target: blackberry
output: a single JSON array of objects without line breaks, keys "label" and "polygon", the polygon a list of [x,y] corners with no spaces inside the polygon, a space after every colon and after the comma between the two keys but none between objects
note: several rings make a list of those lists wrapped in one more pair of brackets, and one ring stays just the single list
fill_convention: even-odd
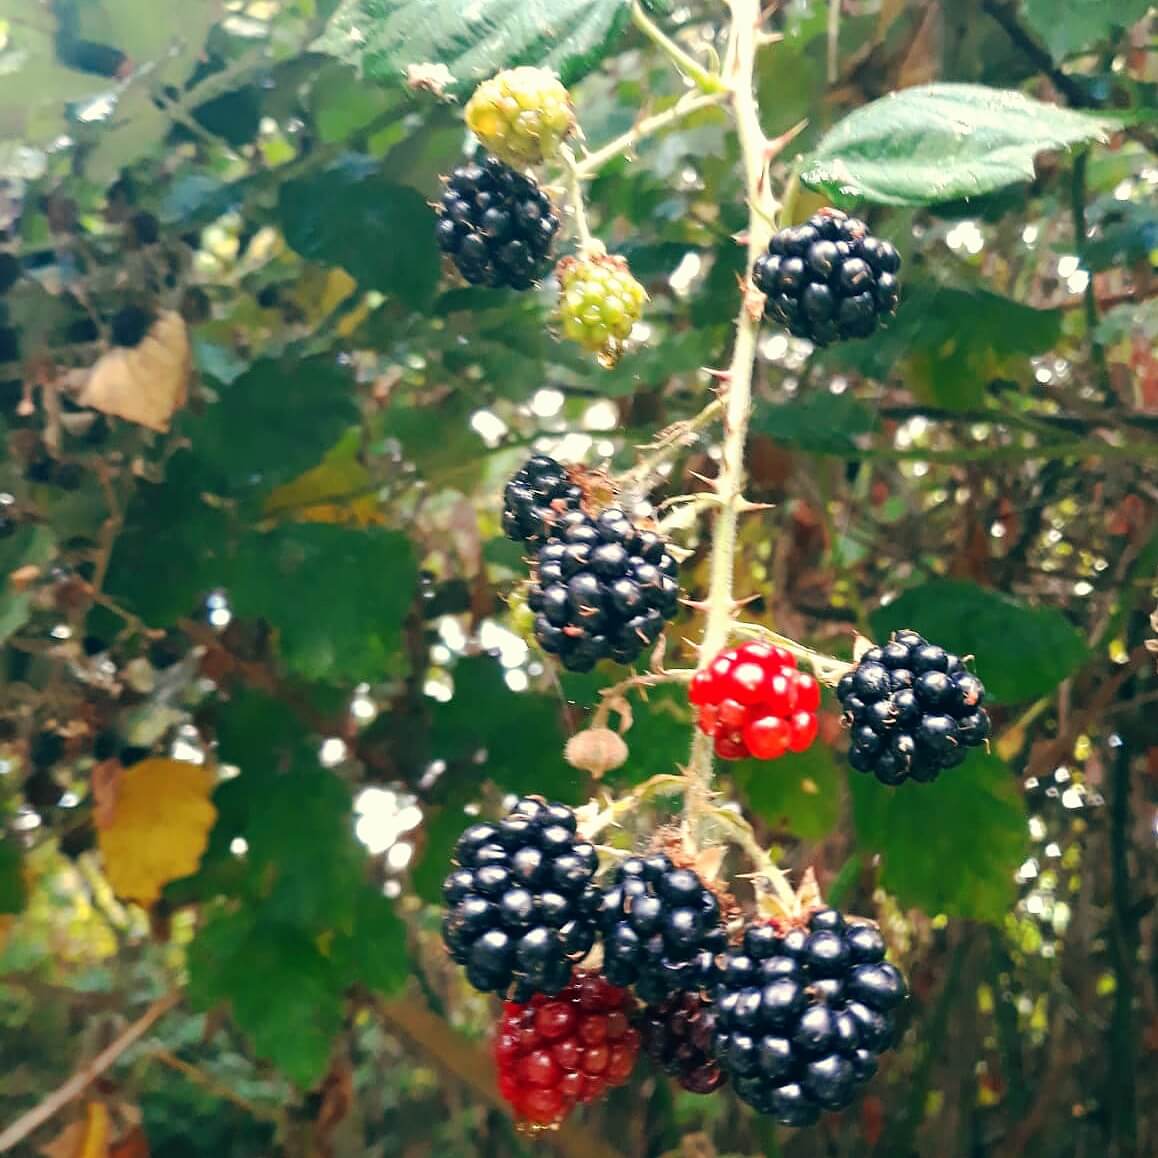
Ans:
[{"label": "blackberry", "polygon": [[644,1046],[652,1060],[683,1088],[695,1094],[710,1094],[726,1082],[726,1075],[716,1059],[714,1045],[715,1019],[711,1005],[698,993],[679,993],[658,1005],[645,1008],[641,1024]]},{"label": "blackberry", "polygon": [[455,845],[454,869],[444,882],[443,895],[447,910],[443,923],[443,940],[452,958],[466,969],[468,981],[481,992],[495,991],[525,1002],[533,993],[557,994],[570,982],[573,964],[584,957],[594,942],[599,895],[591,882],[598,863],[594,847],[576,834],[576,817],[568,807],[527,796],[500,824],[476,823],[466,830]]},{"label": "blackberry", "polygon": [[447,187],[437,208],[436,236],[441,249],[449,256],[467,283],[526,290],[550,268],[550,253],[561,222],[549,197],[531,178],[488,156],[480,163],[471,163],[455,169],[446,182]]},{"label": "blackberry", "polygon": [[899,299],[897,276],[901,260],[894,246],[870,234],[865,223],[834,209],[826,209],[811,217],[805,224],[780,230],[770,241],[767,253],[758,258],[751,273],[754,285],[766,295],[765,316],[787,327],[791,334],[807,339],[821,347],[839,339],[866,338],[875,331],[880,320],[894,315]]},{"label": "blackberry", "polygon": [[803,1126],[815,1122],[823,1109],[838,1110],[849,1105],[858,1089],[876,1072],[877,1057],[895,1043],[893,1012],[908,994],[901,972],[885,960],[885,944],[875,925],[849,921],[833,909],[823,909],[812,914],[807,928],[781,932],[771,925],[752,925],[745,932],[743,945],[728,955],[715,993],[717,1057],[742,1100],[786,1125]]},{"label": "blackberry", "polygon": [[556,75],[545,69],[523,66],[501,72],[478,86],[464,109],[467,124],[487,150],[511,166],[524,167],[557,158],[563,140],[575,129],[576,121],[570,95]]},{"label": "blackberry", "polygon": [[842,677],[836,689],[852,739],[848,760],[855,770],[874,774],[883,784],[896,785],[908,779],[925,782],[935,780],[941,771],[962,764],[968,748],[982,745],[990,734],[990,720],[982,707],[986,693],[980,678],[968,671],[961,659],[908,630],[896,633],[887,645],[868,649],[854,669]]},{"label": "blackberry", "polygon": [[606,658],[628,665],[659,638],[665,622],[676,614],[679,599],[678,566],[659,534],[635,527],[620,508],[607,508],[594,519],[581,512],[570,512],[559,521],[558,536],[540,548],[536,562],[536,580],[528,593],[528,604],[535,613],[534,633],[544,651],[557,656],[569,671],[590,671],[598,661]]},{"label": "blackberry", "polygon": [[639,1049],[639,1034],[632,1024],[634,1004],[628,991],[613,986],[597,972],[578,970],[570,983],[555,998],[537,994],[527,1003],[506,1002],[494,1047],[500,1094],[512,1107],[518,1120],[533,1127],[557,1126],[579,1103],[595,1101],[613,1087],[625,1084],[633,1070]]},{"label": "blackberry", "polygon": [[528,460],[507,484],[504,491],[503,528],[507,537],[517,542],[537,542],[549,539],[559,517],[566,512],[580,509],[583,490],[570,479],[567,468],[547,456],[537,455]]},{"label": "blackberry", "polygon": [[692,993],[707,989],[715,979],[715,956],[727,949],[727,936],[718,899],[691,869],[677,867],[666,854],[659,853],[626,859],[615,871],[611,885],[603,891],[599,912],[599,929],[604,951],[604,973],[614,985],[633,985],[637,994],[646,1004],[655,1005],[680,992]]}]

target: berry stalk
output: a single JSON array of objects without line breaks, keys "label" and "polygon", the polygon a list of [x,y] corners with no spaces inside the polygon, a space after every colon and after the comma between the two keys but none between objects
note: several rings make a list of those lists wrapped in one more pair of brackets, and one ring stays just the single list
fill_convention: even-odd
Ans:
[{"label": "berry stalk", "polygon": [[[699,667],[704,667],[726,646],[735,610],[733,583],[735,545],[744,478],[743,459],[750,416],[752,376],[763,302],[754,300],[754,291],[747,286],[737,316],[734,352],[721,386],[724,396],[724,440],[716,490],[719,501],[712,542],[706,624],[699,652]],[[749,207],[746,268],[751,269],[758,256],[767,248],[779,206],[767,180],[767,142],[761,124],[754,84],[754,70],[761,16],[761,0],[729,0],[732,14],[731,54],[724,67],[731,92],[731,105],[737,128]],[[712,740],[704,734],[696,733],[687,770],[688,786],[685,811],[691,822],[707,808],[713,773]]]}]

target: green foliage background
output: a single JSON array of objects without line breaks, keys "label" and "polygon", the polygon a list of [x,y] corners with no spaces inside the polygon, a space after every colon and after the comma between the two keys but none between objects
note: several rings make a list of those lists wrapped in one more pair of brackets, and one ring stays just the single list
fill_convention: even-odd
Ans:
[{"label": "green foliage background", "polygon": [[[797,0],[771,5],[757,83],[768,136],[808,122],[771,174],[779,189],[796,173],[798,219],[832,198],[859,211],[904,253],[904,298],[895,324],[868,342],[817,352],[766,327],[757,364],[747,496],[771,507],[742,521],[738,582],[752,620],[844,657],[854,637],[911,625],[975,659],[995,702],[996,743],[937,784],[892,791],[848,774],[838,750],[725,768],[720,784],[794,874],[813,864],[833,902],[878,918],[914,983],[906,1037],[861,1105],[807,1133],[777,1132],[725,1096],[705,1101],[678,1093],[644,1064],[631,1086],[534,1147],[515,1133],[494,1096],[484,1044],[494,1010],[452,971],[438,947],[438,894],[452,843],[470,814],[526,791],[580,804],[597,789],[561,756],[615,674],[557,675],[528,644],[521,554],[498,530],[500,487],[533,447],[625,471],[658,430],[700,412],[729,353],[747,213],[728,118],[708,108],[604,167],[588,187],[592,226],[647,286],[651,301],[640,346],[607,372],[553,337],[551,288],[525,295],[462,288],[439,267],[430,202],[467,147],[459,106],[478,77],[519,62],[550,65],[571,83],[587,144],[594,149],[680,97],[686,82],[633,24],[626,0],[333,1],[15,0],[0,16],[0,286],[18,263],[0,299],[0,499],[13,531],[0,541],[0,1129],[46,1095],[161,993],[181,988],[184,999],[109,1075],[100,1097],[139,1110],[151,1154],[517,1156],[544,1147],[575,1155],[1141,1155],[1155,1150],[1154,663],[1146,648],[1158,569],[1154,164],[1154,21],[1148,3],[1077,0]],[[197,874],[172,884],[149,915],[111,896],[95,848],[93,767],[150,752],[216,760],[218,821]],[[67,385],[107,348],[112,321],[124,308],[178,310],[188,324],[195,372],[191,399],[164,436],[80,408]],[[629,760],[598,789],[619,792],[685,761],[691,722],[681,695],[661,690],[634,706]],[[644,6],[700,60],[721,52],[722,3]],[[716,470],[717,427],[676,454],[653,499],[693,490]],[[674,532],[692,553],[681,574],[692,599],[705,593],[712,520],[691,516]],[[408,65],[447,65],[448,99],[406,84]],[[668,658],[690,659],[697,618],[689,609],[669,631]],[[122,52],[118,76],[97,75],[78,43]],[[832,698],[823,734],[842,745]]]}]

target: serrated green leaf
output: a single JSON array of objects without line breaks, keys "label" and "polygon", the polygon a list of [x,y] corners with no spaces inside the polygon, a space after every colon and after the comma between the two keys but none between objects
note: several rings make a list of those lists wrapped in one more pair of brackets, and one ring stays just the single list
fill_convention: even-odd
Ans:
[{"label": "serrated green leaf", "polygon": [[1060,60],[1082,49],[1096,47],[1108,39],[1112,33],[1131,27],[1143,18],[1152,5],[1152,0],[1023,0],[1024,17],[1056,60]]},{"label": "serrated green leaf", "polygon": [[775,406],[760,405],[753,411],[752,430],[766,435],[784,444],[819,453],[842,454],[855,449],[855,437],[874,431],[877,424],[876,416],[870,408],[850,393],[835,395],[825,392],[806,394]]},{"label": "serrated green leaf", "polygon": [[965,197],[974,197],[1034,176],[1034,159],[1039,152],[1104,139],[1114,121],[1040,102],[1019,93],[979,85],[950,83],[916,86],[891,94],[853,112],[828,132],[804,164],[801,181],[841,199],[861,198],[889,205],[923,206]]},{"label": "serrated green leaf", "polygon": [[417,190],[386,180],[379,160],[350,154],[326,170],[286,182],[279,190],[277,215],[288,244],[307,260],[341,267],[364,288],[395,296],[412,308],[423,308],[432,300],[439,275],[439,255],[434,234],[434,212]]},{"label": "serrated green leaf", "polygon": [[939,914],[995,922],[1002,921],[1017,898],[1015,872],[1028,853],[1029,839],[1023,800],[1016,776],[997,758],[975,750],[961,767],[944,772],[933,784],[908,783],[896,789],[885,788],[871,776],[852,772],[850,784],[858,845],[864,854],[881,856],[880,883],[904,906],[916,906],[929,915]]},{"label": "serrated green leaf", "polygon": [[412,545],[403,533],[373,528],[363,530],[322,524],[292,524],[247,537],[239,545],[229,570],[229,590],[235,610],[243,616],[263,617],[278,630],[280,654],[288,668],[304,678],[335,681],[381,680],[390,669],[400,636],[402,622],[416,587],[416,567]]},{"label": "serrated green leaf", "polygon": [[969,582],[938,580],[904,591],[897,599],[873,612],[870,621],[878,639],[886,639],[891,631],[912,627],[936,643],[962,655],[974,655],[973,668],[985,684],[989,698],[1000,703],[1016,703],[1048,694],[1083,662],[1089,652],[1082,637],[1059,610],[1051,607],[1035,607]]},{"label": "serrated green leaf", "polygon": [[479,0],[465,5],[455,0],[346,0],[317,47],[359,67],[368,80],[396,85],[411,65],[436,64],[447,67],[452,78],[446,91],[461,97],[470,93],[479,81],[503,69],[519,65],[534,65],[554,70],[569,85],[596,67],[629,21],[630,6],[622,0]]},{"label": "serrated green leaf", "polygon": [[23,860],[20,849],[9,836],[0,841],[0,914],[16,914],[22,912],[27,902],[27,891],[23,873]]},{"label": "serrated green leaf", "polygon": [[834,828],[841,816],[841,778],[830,748],[817,743],[802,753],[790,753],[773,762],[748,760],[736,765],[732,777],[751,810],[771,826],[784,828],[805,840],[819,840]]},{"label": "serrated green leaf", "polygon": [[342,1025],[343,1001],[341,979],[311,937],[299,931],[257,918],[248,910],[231,914],[223,911],[213,915],[188,947],[189,999],[202,1010],[228,1002],[238,1027],[251,1037],[256,1054],[270,1061],[299,1086],[311,1087],[324,1075],[334,1040]]},{"label": "serrated green leaf", "polygon": [[294,477],[319,461],[323,454],[358,417],[353,377],[332,359],[322,357],[290,362],[261,360],[220,391],[220,399],[199,419],[189,421],[185,427],[200,460],[219,477],[221,485],[233,493],[254,489],[267,490]]}]

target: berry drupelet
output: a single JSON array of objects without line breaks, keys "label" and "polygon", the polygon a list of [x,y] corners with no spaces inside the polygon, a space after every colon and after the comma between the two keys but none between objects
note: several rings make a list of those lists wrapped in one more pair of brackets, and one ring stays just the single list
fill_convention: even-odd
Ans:
[{"label": "berry drupelet", "polygon": [[508,164],[522,168],[551,160],[558,156],[562,142],[577,126],[569,93],[555,74],[545,69],[523,66],[501,72],[478,86],[464,110],[467,124],[487,150]]},{"label": "berry drupelet", "polygon": [[579,969],[570,983],[555,997],[536,995],[527,1003],[505,1002],[494,1049],[500,1093],[515,1111],[516,1119],[534,1128],[556,1126],[580,1103],[590,1103],[629,1079],[639,1052],[639,1033],[633,1026],[634,1001],[626,990],[613,986],[597,972]]},{"label": "berry drupelet", "polygon": [[715,754],[724,759],[739,759],[751,756],[764,760],[775,759],[790,751],[801,752],[809,747],[817,735],[820,686],[814,677],[797,669],[794,657],[782,648],[763,643],[750,643],[721,652],[709,665],[696,673],[689,686],[689,700],[698,708],[698,727],[714,739]]},{"label": "berry drupelet", "polygon": [[531,177],[520,173],[493,157],[485,157],[481,163],[471,163],[455,169],[447,180],[445,192],[437,208],[436,236],[441,249],[450,257],[464,279],[471,284],[526,290],[549,270],[551,250],[561,222],[549,197]]},{"label": "berry drupelet", "polygon": [[713,1008],[699,993],[680,993],[657,1005],[644,1008],[641,1027],[645,1049],[657,1066],[670,1076],[684,1089],[697,1094],[709,1094],[721,1087],[727,1079],[715,1056],[714,1038],[715,1018]]},{"label": "berry drupelet", "polygon": [[560,261],[556,271],[561,291],[559,313],[564,335],[595,354],[602,365],[609,367],[616,363],[636,323],[642,316],[647,297],[644,287],[635,279],[624,257],[605,254],[567,257]]},{"label": "berry drupelet", "polygon": [[852,736],[848,760],[855,770],[874,774],[883,784],[896,785],[906,780],[933,781],[941,771],[961,764],[970,748],[982,745],[990,733],[990,720],[983,708],[985,687],[958,657],[929,642],[913,630],[897,632],[885,646],[868,649],[853,670],[842,677],[836,689]]},{"label": "berry drupelet", "polygon": [[569,983],[573,966],[593,945],[599,893],[591,884],[598,860],[593,846],[577,835],[575,814],[565,806],[530,797],[519,800],[511,814],[498,824],[476,823],[463,832],[454,849],[454,869],[442,886],[446,910],[442,938],[452,958],[465,967],[468,980],[478,991],[504,993],[519,1001],[536,993],[557,994]]},{"label": "berry drupelet", "polygon": [[787,327],[792,334],[822,346],[837,340],[868,337],[875,331],[880,320],[894,315],[899,299],[897,276],[901,259],[892,244],[872,236],[864,222],[828,208],[814,215],[804,225],[782,229],[772,237],[767,253],[758,258],[751,273],[754,285],[766,295],[765,316]]},{"label": "berry drupelet", "polygon": [[604,973],[613,984],[633,985],[639,998],[652,1006],[679,992],[696,992],[708,988],[715,980],[715,956],[727,949],[727,936],[718,899],[693,870],[677,867],[668,855],[660,853],[626,859],[615,871],[611,885],[603,892],[598,918],[604,953]]},{"label": "berry drupelet", "polygon": [[527,597],[530,608],[535,612],[534,633],[544,651],[558,656],[565,668],[575,671],[590,671],[599,660],[609,658],[620,664],[631,664],[646,648],[656,642],[666,621],[677,613],[679,596],[678,565],[657,533],[637,528],[620,508],[607,508],[594,519],[579,511],[565,514],[557,524],[556,536],[539,550],[536,562],[536,580]]},{"label": "berry drupelet", "polygon": [[895,1043],[894,1009],[906,998],[906,982],[897,968],[884,960],[886,944],[874,924],[849,922],[834,909],[821,909],[812,915],[806,927],[781,932],[770,923],[747,928],[742,947],[728,954],[715,995],[717,1056],[741,1099],[785,1125],[802,1126],[815,1122],[823,1109],[837,1110],[849,1105],[858,1089],[877,1071],[877,1057]]},{"label": "berry drupelet", "polygon": [[548,456],[538,455],[528,460],[505,486],[502,520],[503,530],[507,537],[517,542],[541,542],[550,539],[559,520],[566,512],[580,510],[583,496],[582,488],[571,480],[567,468]]}]

